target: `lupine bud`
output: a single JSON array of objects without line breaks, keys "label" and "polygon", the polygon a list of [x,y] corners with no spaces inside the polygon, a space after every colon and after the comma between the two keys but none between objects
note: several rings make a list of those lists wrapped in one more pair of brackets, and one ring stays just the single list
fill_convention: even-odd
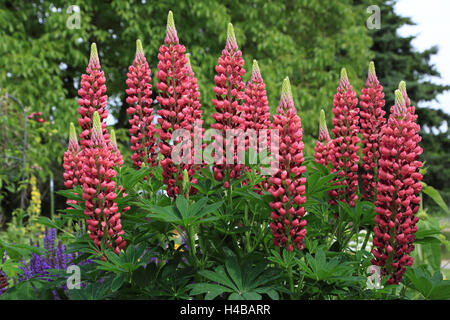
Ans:
[{"label": "lupine bud", "polygon": [[123,165],[124,161],[120,151],[117,144],[116,137],[114,129],[111,130],[110,141],[111,139],[110,143],[112,158],[114,162],[114,164],[120,167]]},{"label": "lupine bud", "polygon": [[[91,46],[91,54],[86,73],[81,76],[80,88],[78,92],[79,97],[78,102],[80,106],[78,110],[80,117],[78,121],[82,129],[82,133],[80,135],[80,140],[81,150],[88,146],[89,146],[92,127],[92,118],[94,111],[98,112],[102,120],[105,120],[108,116],[108,112],[106,108],[107,101],[106,88],[105,84],[106,80],[104,73],[101,69],[98,55],[96,45],[94,42]],[[109,144],[109,134],[106,128],[106,123],[102,123],[102,127],[104,138],[107,144]]]},{"label": "lupine bud", "polygon": [[133,153],[131,157],[133,164],[136,168],[141,168],[144,162],[152,167],[157,165],[156,140],[156,134],[155,123],[153,123],[154,115],[154,110],[152,107],[152,98],[151,71],[145,56],[140,39],[136,41],[137,46],[136,53],[133,63],[128,70],[126,83],[128,87],[126,91],[127,97],[126,101],[129,106],[126,112],[132,117],[128,120],[131,126],[129,130],[131,137],[131,149]]},{"label": "lupine bud", "polygon": [[377,200],[375,204],[377,214],[375,218],[376,225],[374,229],[375,235],[373,242],[374,246],[372,264],[380,266],[382,276],[387,276],[389,284],[399,284],[407,266],[412,266],[413,258],[409,255],[413,250],[418,218],[415,214],[419,211],[422,174],[418,171],[423,164],[418,160],[423,149],[418,145],[421,139],[418,133],[420,128],[416,121],[418,116],[410,112],[414,112],[414,107],[408,107],[406,101],[407,96],[399,90],[395,90],[395,104],[391,108],[391,113],[387,123],[381,131],[379,167],[379,180],[377,186]]},{"label": "lupine bud", "polygon": [[[408,97],[406,89],[406,85],[405,81],[400,81],[398,88],[402,94],[403,97],[406,105],[407,110],[410,114],[415,115],[415,107],[413,106],[411,106],[411,102],[409,97]],[[417,118],[417,115],[416,116]]]},{"label": "lupine bud", "polygon": [[91,138],[89,146],[83,150],[81,162],[82,166],[82,175],[80,181],[83,188],[83,198],[85,201],[85,213],[90,238],[100,250],[102,244],[107,247],[112,247],[116,253],[126,246],[126,241],[116,241],[125,232],[121,229],[120,214],[118,211],[118,205],[114,202],[117,196],[116,192],[115,183],[112,179],[117,175],[114,169],[114,160],[116,159],[112,152],[111,148],[108,148],[102,132],[102,127],[99,114],[95,111],[93,115],[93,126]]},{"label": "lupine bud", "polygon": [[[212,116],[215,120],[211,127],[222,132],[224,139],[228,129],[231,134],[233,129],[242,129],[242,122],[245,120],[240,117],[240,113],[245,97],[244,89],[245,85],[242,79],[246,71],[243,69],[244,61],[241,50],[238,47],[232,24],[229,23],[226,44],[221,56],[219,57],[216,69],[217,74],[214,78],[216,85],[213,89],[216,96],[212,101],[215,107],[216,111]],[[225,154],[227,153],[225,149],[222,164],[216,164],[213,168],[215,180],[225,180],[224,186],[228,187],[230,184],[229,180],[240,176],[243,168],[243,164],[231,163],[226,164]],[[228,143],[228,147],[234,149],[233,156],[233,162],[237,162],[237,157],[238,147],[234,139]],[[216,142],[221,144],[224,140]],[[228,150],[229,154],[232,151]]]},{"label": "lupine bud", "polygon": [[[186,168],[191,178],[190,182],[195,184],[196,180],[192,178],[195,172],[192,156],[192,139],[182,146],[183,155],[189,151],[190,160],[186,167],[179,165],[177,166],[172,158],[172,152],[173,146],[171,143],[173,130],[183,129],[193,132],[193,122],[201,116],[198,90],[197,81],[193,75],[192,69],[187,58],[184,45],[180,45],[171,10],[168,16],[165,44],[161,46],[158,56],[159,62],[157,76],[160,81],[157,85],[159,92],[157,100],[161,106],[161,110],[158,110],[158,122],[161,127],[158,131],[160,139],[159,147],[163,158],[161,165],[163,169],[163,180],[167,187],[167,193],[170,197],[174,198],[182,192],[183,174],[183,169]],[[178,145],[182,139],[180,136],[177,141],[173,141],[173,145]],[[195,193],[196,189],[191,187],[191,193]]]},{"label": "lupine bud", "polygon": [[320,112],[319,127],[319,131],[318,140],[316,141],[315,152],[314,157],[316,162],[325,166],[327,166],[329,162],[329,154],[331,143],[331,139],[328,131],[326,122],[325,113],[323,109]]},{"label": "lupine bud", "polygon": [[332,111],[334,114],[333,123],[334,127],[332,130],[334,137],[329,153],[331,161],[333,165],[331,172],[337,172],[339,176],[344,178],[345,181],[335,182],[335,185],[345,185],[346,187],[330,191],[329,193],[332,198],[329,204],[336,205],[338,200],[347,203],[351,206],[354,206],[357,199],[358,176],[357,175],[359,157],[358,155],[360,138],[358,137],[359,129],[359,120],[356,94],[353,90],[347,76],[346,70],[342,68],[340,83],[334,98]]},{"label": "lupine bud", "polygon": [[362,90],[360,98],[360,111],[361,133],[363,136],[362,144],[363,142],[363,162],[362,166],[364,171],[362,175],[363,185],[362,199],[374,201],[376,198],[376,185],[378,178],[378,170],[377,164],[380,156],[379,147],[380,134],[382,126],[386,123],[386,119],[384,118],[385,112],[383,108],[385,104],[383,89],[378,80],[375,71],[374,63],[370,62],[368,76],[365,86]]},{"label": "lupine bud", "polygon": [[304,145],[302,141],[302,136],[301,119],[297,114],[292,96],[289,80],[287,77],[283,83],[281,98],[280,103],[277,109],[277,114],[273,115],[272,129],[279,131],[280,139],[278,156],[276,160],[279,165],[279,170],[269,178],[270,185],[269,190],[275,200],[269,203],[272,210],[271,216],[273,220],[270,225],[274,239],[274,245],[284,247],[291,252],[294,248],[304,249],[304,238],[306,234],[306,220],[302,219],[305,213],[305,209],[302,205],[306,202],[305,191],[305,187],[306,179],[303,175],[307,169],[303,164],[304,160],[303,153]]}]

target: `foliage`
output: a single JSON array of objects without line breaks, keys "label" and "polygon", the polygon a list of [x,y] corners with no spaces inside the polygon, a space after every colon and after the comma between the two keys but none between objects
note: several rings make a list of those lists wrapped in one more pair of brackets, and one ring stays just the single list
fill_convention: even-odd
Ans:
[{"label": "foliage", "polygon": [[[124,202],[133,204],[131,210],[122,218],[127,242],[131,244],[118,255],[109,250],[104,251],[107,259],[101,259],[87,234],[63,232],[68,222],[83,217],[83,205],[75,205],[53,220],[39,219],[40,223],[60,229],[67,245],[66,253],[81,252],[76,262],[81,268],[82,288],[56,292],[63,299],[132,299],[138,297],[145,299],[374,299],[408,298],[435,299],[448,298],[448,280],[443,280],[438,267],[433,263],[435,253],[428,248],[441,241],[438,221],[422,212],[416,242],[418,250],[427,253],[417,258],[416,266],[408,271],[404,283],[399,286],[386,286],[381,289],[368,289],[366,283],[372,256],[366,249],[373,225],[374,208],[372,203],[358,200],[354,208],[340,202],[339,220],[334,220],[334,210],[327,202],[327,191],[331,188],[329,169],[307,160],[307,207],[308,234],[305,252],[273,249],[271,232],[266,226],[270,218],[270,194],[259,195],[248,186],[242,186],[238,180],[227,190],[215,181],[208,167],[199,173],[204,176],[198,186],[198,193],[188,199],[180,195],[173,201],[164,194],[153,192],[161,188],[162,177],[157,167],[153,179],[143,180],[149,169],[123,168],[115,179],[127,187],[128,194]],[[34,277],[9,289],[1,298],[52,299],[54,290],[67,282],[66,270],[53,270],[52,282],[46,283]],[[70,199],[79,200],[80,189],[59,192]],[[256,174],[248,171],[242,179],[258,180]],[[31,247],[15,247],[21,253],[31,252]],[[91,259],[93,263],[80,265],[82,259]],[[3,245],[9,254],[14,247]]]}]

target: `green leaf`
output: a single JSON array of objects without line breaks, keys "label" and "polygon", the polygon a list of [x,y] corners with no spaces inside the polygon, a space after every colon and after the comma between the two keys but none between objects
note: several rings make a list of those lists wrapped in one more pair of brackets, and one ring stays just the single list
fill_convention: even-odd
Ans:
[{"label": "green leaf", "polygon": [[113,280],[111,284],[111,291],[114,292],[118,290],[122,285],[125,279],[125,273],[119,273],[121,274],[117,274],[115,278]]},{"label": "green leaf", "polygon": [[448,207],[438,191],[433,187],[428,185],[424,182],[422,182],[422,192],[428,195],[440,208],[444,210],[445,213],[450,214],[450,211]]},{"label": "green leaf", "polygon": [[186,199],[183,195],[178,195],[176,199],[176,205],[181,214],[181,215],[183,219],[188,216],[188,203]]}]

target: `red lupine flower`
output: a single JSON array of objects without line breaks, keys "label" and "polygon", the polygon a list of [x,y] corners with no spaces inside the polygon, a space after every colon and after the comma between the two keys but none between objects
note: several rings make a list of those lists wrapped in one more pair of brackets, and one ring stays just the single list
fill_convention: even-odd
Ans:
[{"label": "red lupine flower", "polygon": [[134,152],[131,157],[136,168],[141,168],[143,163],[147,162],[151,167],[157,165],[156,140],[156,130],[153,122],[154,116],[154,111],[152,107],[152,101],[151,97],[152,93],[151,76],[151,71],[144,55],[143,49],[140,40],[137,40],[137,45],[136,54],[133,63],[129,68],[126,81],[128,88],[126,91],[127,97],[126,101],[129,105],[127,112],[131,117],[129,121],[131,127],[129,131],[131,135],[131,150]]},{"label": "red lupine flower", "polygon": [[[257,137],[256,141],[253,142],[257,144],[250,146],[250,142],[247,136],[246,139],[246,151],[250,147],[256,149],[260,144],[260,134],[261,134],[260,130],[266,130],[270,129],[271,125],[268,101],[265,88],[265,84],[261,75],[257,61],[253,60],[252,75],[250,80],[247,84],[245,91],[245,98],[244,103],[241,108],[241,117],[242,121],[241,126],[243,130],[254,130]],[[261,194],[261,189],[266,191],[268,187],[266,179],[261,184],[255,185],[255,191]],[[270,144],[270,136],[269,131],[266,131],[267,135],[267,148]],[[250,170],[247,166],[245,170]]]},{"label": "red lupine flower", "polygon": [[375,71],[374,63],[372,61],[369,66],[369,71],[367,80],[365,86],[362,90],[360,98],[360,114],[361,132],[363,136],[363,147],[362,151],[363,155],[363,162],[362,166],[364,171],[362,175],[363,187],[362,199],[374,201],[376,198],[376,185],[378,178],[378,173],[377,164],[380,156],[379,151],[379,143],[381,128],[386,123],[386,119],[384,118],[385,112],[383,108],[385,104],[383,89],[378,80]]},{"label": "red lupine flower", "polygon": [[93,126],[91,138],[89,146],[82,151],[82,156],[79,165],[82,165],[82,175],[80,181],[83,188],[83,198],[85,201],[85,208],[84,213],[87,217],[86,222],[88,226],[89,236],[96,246],[101,250],[102,246],[110,248],[114,248],[114,252],[119,254],[120,250],[126,246],[126,242],[122,239],[123,232],[120,218],[121,216],[117,203],[113,200],[117,199],[116,184],[112,179],[117,175],[114,169],[114,157],[112,156],[111,149],[107,147],[106,142],[102,133],[102,128],[99,114],[95,111],[93,115]]},{"label": "red lupine flower", "polygon": [[269,204],[272,209],[271,216],[273,220],[270,225],[274,238],[275,245],[284,247],[291,251],[295,248],[302,250],[304,247],[304,238],[306,234],[306,220],[302,219],[305,213],[305,209],[302,205],[306,202],[305,191],[306,178],[302,175],[306,172],[306,168],[303,164],[304,160],[303,153],[304,145],[302,141],[302,135],[301,120],[296,112],[288,78],[286,78],[283,83],[280,105],[277,110],[277,114],[273,116],[272,129],[278,130],[280,138],[278,159],[276,159],[279,164],[279,170],[269,178],[271,184],[269,191],[275,199]]},{"label": "red lupine flower", "polygon": [[335,135],[330,148],[331,161],[333,166],[331,172],[337,172],[339,178],[344,178],[344,180],[339,182],[335,182],[335,185],[345,185],[344,188],[328,191],[331,197],[330,204],[335,205],[339,201],[347,203],[351,206],[354,206],[357,199],[358,176],[357,176],[359,157],[358,155],[360,138],[358,137],[359,129],[359,120],[356,94],[353,90],[349,82],[347,75],[346,70],[342,68],[340,84],[334,97],[332,112],[334,113],[333,123],[334,127],[331,132]]},{"label": "red lupine flower", "polygon": [[110,141],[111,139],[110,143],[111,155],[115,165],[116,165],[120,167],[124,164],[123,158],[117,144],[116,137],[114,129],[111,130]]},{"label": "red lupine flower", "polygon": [[319,130],[319,134],[318,139],[316,142],[314,157],[316,162],[324,166],[328,166],[330,159],[330,155],[331,139],[327,127],[324,110],[322,109],[320,112]]},{"label": "red lupine flower", "polygon": [[402,276],[406,270],[406,266],[412,266],[413,258],[409,255],[414,248],[415,233],[417,229],[418,218],[415,214],[419,211],[422,174],[418,171],[423,164],[417,160],[422,152],[422,148],[418,144],[422,138],[418,134],[420,127],[416,122],[417,116],[410,113],[400,90],[395,91],[395,105],[391,107],[391,113],[387,123],[381,131],[379,168],[377,190],[377,200],[375,204],[375,210],[377,214],[375,218],[376,225],[374,229],[375,234],[373,242],[374,246],[372,264],[376,265],[381,267],[381,274],[388,277],[388,284],[397,284],[402,280]]},{"label": "red lupine flower", "polygon": [[[64,158],[63,167],[65,171],[64,176],[65,181],[64,184],[67,189],[71,189],[80,184],[81,171],[80,156],[80,148],[77,139],[75,128],[72,122],[70,124],[70,131],[68,149],[64,154]],[[77,204],[77,201],[68,199],[66,202],[68,205],[73,204]]]},{"label": "red lupine flower", "polygon": [[[78,121],[82,129],[82,133],[80,135],[80,140],[81,150],[90,145],[90,141],[92,128],[92,117],[94,112],[97,111],[103,122],[108,116],[108,112],[106,108],[107,101],[106,88],[105,84],[106,80],[104,73],[101,69],[96,46],[94,42],[91,46],[91,53],[89,63],[85,74],[82,75],[81,79],[80,88],[78,92],[79,97],[78,102],[80,106],[78,110],[80,117]],[[109,144],[109,134],[106,128],[106,123],[102,122],[102,126],[104,138],[107,144]]]},{"label": "red lupine flower", "polygon": [[[214,78],[216,85],[213,89],[216,96],[212,101],[216,109],[216,113],[211,116],[215,119],[215,123],[210,126],[213,128],[221,131],[225,139],[227,130],[242,128],[242,122],[244,121],[239,114],[242,107],[245,96],[244,90],[245,85],[242,79],[246,71],[243,69],[244,61],[241,50],[238,47],[232,24],[228,24],[228,31],[226,45],[218,61],[216,68],[217,75]],[[236,146],[233,159],[234,164],[226,164],[225,153],[223,159],[223,164],[216,164],[213,168],[215,179],[219,181],[225,179],[224,187],[229,187],[229,179],[238,178],[243,168],[243,164],[237,164],[237,148]],[[227,146],[231,147],[231,141]],[[223,141],[217,141],[219,144]]]},{"label": "red lupine flower", "polygon": [[[167,29],[165,41],[165,44],[160,47],[158,69],[157,76],[160,81],[156,84],[160,93],[157,97],[157,100],[161,106],[161,110],[158,110],[158,122],[161,127],[158,131],[160,139],[159,147],[163,158],[161,165],[163,169],[163,180],[167,187],[167,194],[173,198],[182,192],[183,170],[182,166],[175,164],[171,156],[173,146],[171,145],[172,133],[178,129],[185,129],[191,131],[194,120],[192,112],[197,106],[191,103],[191,88],[193,82],[190,71],[187,65],[188,60],[185,53],[186,49],[179,42],[173,19],[173,15],[171,10],[168,15]],[[191,139],[184,147],[192,149]],[[173,141],[174,145],[181,142],[181,136],[177,141]],[[189,176],[193,176],[193,170],[189,170]]]}]

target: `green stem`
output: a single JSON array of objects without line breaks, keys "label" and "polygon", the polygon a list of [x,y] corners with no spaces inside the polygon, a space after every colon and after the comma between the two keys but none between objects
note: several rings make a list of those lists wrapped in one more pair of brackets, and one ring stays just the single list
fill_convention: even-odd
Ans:
[{"label": "green stem", "polygon": [[[247,253],[249,253],[251,252],[250,237],[250,231],[246,231],[245,233],[246,247]],[[248,205],[246,202],[244,210],[244,226],[248,226],[249,225],[248,216]]]},{"label": "green stem", "polygon": [[292,266],[293,265],[289,264],[287,270],[288,271],[289,287],[292,294],[291,299],[294,300],[295,298],[294,286],[293,277]]},{"label": "green stem", "polygon": [[192,226],[188,226],[186,231],[189,244],[189,250],[191,258],[195,267],[198,267],[199,265],[199,261],[196,254],[195,239],[195,235],[194,230]]}]

